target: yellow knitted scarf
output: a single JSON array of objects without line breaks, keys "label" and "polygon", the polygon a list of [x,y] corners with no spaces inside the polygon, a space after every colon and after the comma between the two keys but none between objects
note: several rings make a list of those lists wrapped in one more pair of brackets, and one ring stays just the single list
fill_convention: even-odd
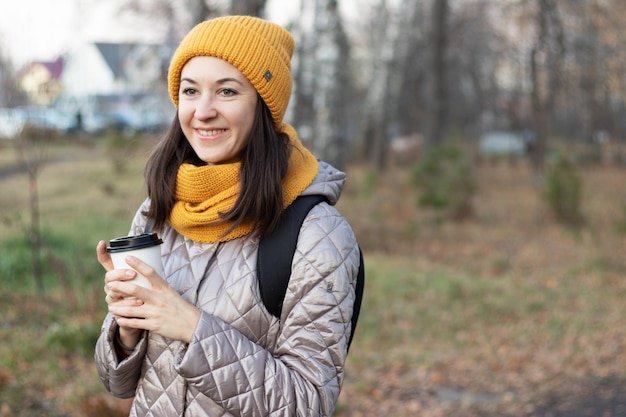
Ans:
[{"label": "yellow knitted scarf", "polygon": [[[232,226],[232,222],[223,222],[219,214],[231,210],[238,197],[240,186],[240,162],[227,164],[199,166],[184,163],[180,166],[177,176],[175,196],[176,202],[170,214],[170,225],[181,234],[197,242],[212,243],[231,240],[249,234],[252,230],[252,222],[244,222],[226,235],[227,230]],[[283,131],[288,134],[293,145],[287,174],[283,181],[284,207],[288,206],[311,184],[318,172],[318,162],[311,152],[304,148],[292,127],[284,124]]]}]

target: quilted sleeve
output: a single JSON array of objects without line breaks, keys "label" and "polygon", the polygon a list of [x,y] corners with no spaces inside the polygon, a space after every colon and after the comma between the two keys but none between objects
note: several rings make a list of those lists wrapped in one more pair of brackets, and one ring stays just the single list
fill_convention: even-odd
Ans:
[{"label": "quilted sleeve", "polygon": [[234,416],[332,416],[342,385],[355,292],[356,279],[359,263],[359,255],[355,237],[349,225],[333,207],[324,203],[313,208],[305,220],[300,233],[289,285],[282,310],[280,335],[272,352],[252,342],[226,322],[204,312],[191,342],[179,356],[176,364],[178,373]]},{"label": "quilted sleeve", "polygon": [[[117,330],[117,325],[110,314],[107,314],[103,322],[101,333],[96,345],[95,352],[95,361],[97,370],[101,380],[108,391],[113,395],[120,398],[129,398],[134,397],[141,371],[142,363],[147,347],[146,335],[141,339],[137,347],[129,357],[120,362],[117,357],[113,343],[115,334]],[[146,199],[136,213],[133,220],[129,234],[130,235],[143,233],[145,226],[146,219],[141,213],[146,210],[150,201]]]},{"label": "quilted sleeve", "polygon": [[130,398],[134,396],[135,392],[140,376],[143,358],[145,355],[147,344],[145,334],[140,340],[132,354],[126,359],[119,361],[114,347],[114,339],[117,329],[117,325],[109,313],[104,321],[101,334],[96,344],[95,353],[95,360],[96,366],[99,376],[105,387],[111,394],[119,398]]}]

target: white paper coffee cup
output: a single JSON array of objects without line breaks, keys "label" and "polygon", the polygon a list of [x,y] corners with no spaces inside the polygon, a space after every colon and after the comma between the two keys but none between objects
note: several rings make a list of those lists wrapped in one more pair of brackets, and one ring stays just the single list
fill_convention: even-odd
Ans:
[{"label": "white paper coffee cup", "polygon": [[[125,258],[130,255],[134,256],[151,266],[163,278],[163,266],[162,266],[160,245],[163,243],[156,233],[145,233],[140,235],[119,237],[110,240],[107,247],[107,251],[111,257],[115,269],[134,269],[126,263]],[[132,280],[127,281],[150,289],[150,285],[146,277],[137,271],[136,277]]]}]

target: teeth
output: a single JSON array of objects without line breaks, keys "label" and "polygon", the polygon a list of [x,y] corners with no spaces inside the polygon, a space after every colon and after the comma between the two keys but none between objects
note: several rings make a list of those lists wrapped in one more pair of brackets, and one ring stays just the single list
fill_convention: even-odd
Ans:
[{"label": "teeth", "polygon": [[198,130],[199,134],[203,136],[212,136],[217,135],[225,131],[225,129],[216,129],[212,130]]}]

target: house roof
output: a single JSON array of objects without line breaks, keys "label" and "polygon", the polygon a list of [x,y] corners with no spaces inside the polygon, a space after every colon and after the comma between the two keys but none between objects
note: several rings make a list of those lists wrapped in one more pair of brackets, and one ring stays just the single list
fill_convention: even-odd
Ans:
[{"label": "house roof", "polygon": [[51,79],[55,80],[59,80],[62,73],[63,69],[64,62],[62,57],[58,57],[55,61],[32,61],[19,73],[23,75],[28,72],[33,68],[37,66],[41,66],[45,68],[49,73]]},{"label": "house roof", "polygon": [[123,65],[122,65],[124,56],[132,49],[133,44],[127,43],[114,43],[96,42],[95,44],[98,49],[116,78],[120,78],[124,72]]},{"label": "house roof", "polygon": [[63,59],[64,58],[60,57],[54,61],[44,62],[40,62],[40,64],[47,68],[51,75],[51,78],[57,80],[59,79],[63,70]]}]

